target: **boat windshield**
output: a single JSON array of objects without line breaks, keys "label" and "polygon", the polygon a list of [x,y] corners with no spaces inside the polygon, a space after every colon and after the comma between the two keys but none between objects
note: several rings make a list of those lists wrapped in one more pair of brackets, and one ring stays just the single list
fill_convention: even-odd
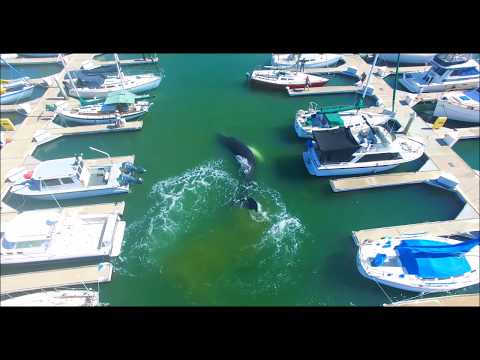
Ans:
[{"label": "boat windshield", "polygon": [[444,74],[447,69],[434,65],[433,65],[431,70],[432,72],[437,74],[441,76],[442,75]]}]

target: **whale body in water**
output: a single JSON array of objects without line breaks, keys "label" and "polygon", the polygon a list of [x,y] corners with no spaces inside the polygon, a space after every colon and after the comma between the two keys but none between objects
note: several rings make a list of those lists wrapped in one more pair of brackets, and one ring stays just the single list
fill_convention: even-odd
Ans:
[{"label": "whale body in water", "polygon": [[256,160],[255,156],[248,146],[247,146],[234,137],[229,137],[219,134],[218,133],[217,138],[219,142],[231,151],[237,161],[240,165],[246,181],[251,181],[253,177],[254,172],[256,165]]},{"label": "whale body in water", "polygon": [[[256,160],[255,156],[248,146],[247,146],[235,138],[218,134],[217,138],[220,143],[231,151],[239,165],[242,173],[247,184],[252,181],[254,172],[256,165]],[[240,204],[240,206],[251,210],[258,211],[258,203],[252,197],[248,196],[247,188],[243,183],[238,190],[240,190],[236,197],[235,203]]]}]

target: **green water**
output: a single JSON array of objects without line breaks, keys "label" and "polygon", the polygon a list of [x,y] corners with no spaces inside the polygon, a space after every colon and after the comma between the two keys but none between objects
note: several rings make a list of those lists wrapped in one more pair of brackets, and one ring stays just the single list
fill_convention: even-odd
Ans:
[{"label": "green water", "polygon": [[471,167],[476,170],[480,170],[480,141],[477,139],[469,139],[467,140],[463,140],[459,141],[455,144],[453,148],[462,159]]},{"label": "green water", "polygon": [[[127,228],[121,256],[113,260],[115,271],[111,283],[101,285],[101,300],[114,305],[336,305],[382,305],[387,300],[375,283],[364,278],[358,273],[355,263],[356,248],[351,237],[351,230],[451,219],[461,210],[462,205],[455,195],[427,185],[416,185],[343,193],[332,193],[327,179],[313,177],[307,173],[301,157],[306,142],[297,138],[293,129],[293,118],[296,111],[314,101],[321,105],[340,105],[354,102],[354,95],[342,95],[290,98],[284,93],[251,88],[246,83],[244,73],[268,61],[269,54],[238,54],[178,55],[162,54],[159,60],[167,75],[160,87],[153,92],[155,105],[145,117],[143,130],[132,133],[85,136],[61,139],[38,149],[35,156],[42,160],[68,156],[82,151],[86,157],[99,157],[87,147],[94,146],[115,155],[136,154],[135,162],[149,170],[144,176],[145,183],[134,187],[129,195],[66,202],[62,205],[125,200]],[[230,154],[215,141],[216,133],[233,136],[253,147],[261,154],[249,193],[261,204],[261,214],[254,216],[244,209],[231,205],[240,181],[237,164]],[[11,199],[23,209],[54,205]],[[396,300],[414,295],[389,288],[387,293]],[[147,66],[127,70],[136,73],[149,71]],[[419,162],[405,166],[403,170],[420,166]],[[21,271],[21,266],[9,271]]]}]

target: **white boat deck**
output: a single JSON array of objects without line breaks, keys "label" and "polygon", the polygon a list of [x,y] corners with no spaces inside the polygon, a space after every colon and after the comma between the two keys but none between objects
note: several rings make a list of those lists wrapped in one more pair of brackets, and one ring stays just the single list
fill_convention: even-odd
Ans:
[{"label": "white boat deck", "polygon": [[1,294],[20,292],[33,290],[85,284],[92,283],[98,283],[109,282],[111,279],[113,268],[112,264],[108,263],[102,263],[97,265],[83,266],[80,267],[40,271],[1,276],[0,284]]}]

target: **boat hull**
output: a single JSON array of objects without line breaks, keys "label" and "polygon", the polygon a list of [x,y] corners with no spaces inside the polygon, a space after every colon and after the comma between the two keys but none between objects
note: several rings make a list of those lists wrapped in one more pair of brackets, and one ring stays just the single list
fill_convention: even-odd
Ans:
[{"label": "boat hull", "polygon": [[0,303],[1,306],[26,306],[30,307],[35,306],[99,306],[99,296],[98,292],[88,290],[57,290],[55,291],[39,292],[31,294],[20,296],[5,300]]},{"label": "boat hull", "polygon": [[9,104],[13,104],[18,102],[29,98],[33,95],[34,87],[35,86],[31,86],[20,90],[0,95],[0,104],[4,105]]},{"label": "boat hull", "polygon": [[[124,88],[120,85],[108,88],[89,89],[83,88],[77,88],[79,96],[83,98],[106,98],[109,94],[123,89]],[[140,93],[147,92],[156,88],[159,86],[162,79],[158,77],[147,82],[142,82],[141,84],[135,85],[125,86],[125,90],[127,90],[133,93]],[[70,96],[77,97],[77,93],[73,87],[69,87],[68,91]]]},{"label": "boat hull", "polygon": [[343,168],[327,169],[318,169],[310,158],[308,152],[303,152],[303,159],[308,172],[312,175],[320,177],[333,176],[358,175],[373,174],[390,170],[400,165],[401,163],[385,165],[381,166],[369,167]]},{"label": "boat hull", "polygon": [[[73,123],[84,124],[110,124],[115,122],[116,118],[114,114],[110,116],[100,116],[94,117],[92,116],[88,118],[86,117],[76,117],[59,112],[58,115],[60,119]],[[143,111],[124,116],[121,116],[121,118],[127,121],[133,120],[142,117],[147,111]]]},{"label": "boat hull", "polygon": [[[276,89],[286,89],[286,87],[288,87],[292,89],[304,89],[305,87],[305,83],[300,83],[282,84],[265,81],[260,80],[253,78],[250,79],[252,85],[256,86],[269,88]],[[329,80],[325,81],[318,81],[312,82],[310,83],[310,87],[321,87],[325,85],[328,81]]]},{"label": "boat hull", "polygon": [[69,192],[65,192],[53,194],[49,193],[47,194],[27,192],[23,193],[17,192],[12,188],[11,193],[18,195],[27,197],[38,200],[48,200],[52,201],[57,200],[67,200],[100,196],[120,194],[129,193],[128,185],[120,187],[99,189],[86,190],[82,190]]},{"label": "boat hull", "polygon": [[480,122],[480,113],[479,109],[468,108],[460,106],[457,106],[445,100],[437,100],[433,115],[437,117],[446,117],[450,120],[462,121],[465,122],[479,124]]},{"label": "boat hull", "polygon": [[[410,53],[400,54],[400,63],[407,64],[424,64],[429,63],[433,59],[436,54],[424,54],[416,53],[418,54]],[[393,63],[396,63],[397,61],[398,54],[392,53],[382,53],[378,55],[380,59]]]},{"label": "boat hull", "polygon": [[[339,55],[333,56],[325,57],[325,59],[305,62],[304,67],[307,68],[328,67],[334,65],[336,65],[339,61],[343,59],[343,56]],[[289,68],[296,65],[297,63],[296,61],[292,61],[284,60],[277,56],[272,56],[271,66],[278,68]]]},{"label": "boat hull", "polygon": [[478,79],[466,80],[463,82],[452,82],[448,83],[438,84],[433,83],[428,85],[424,84],[420,84],[411,78],[400,78],[399,82],[411,92],[415,93],[438,92],[459,90],[466,90],[473,89],[477,88],[480,84]]}]

